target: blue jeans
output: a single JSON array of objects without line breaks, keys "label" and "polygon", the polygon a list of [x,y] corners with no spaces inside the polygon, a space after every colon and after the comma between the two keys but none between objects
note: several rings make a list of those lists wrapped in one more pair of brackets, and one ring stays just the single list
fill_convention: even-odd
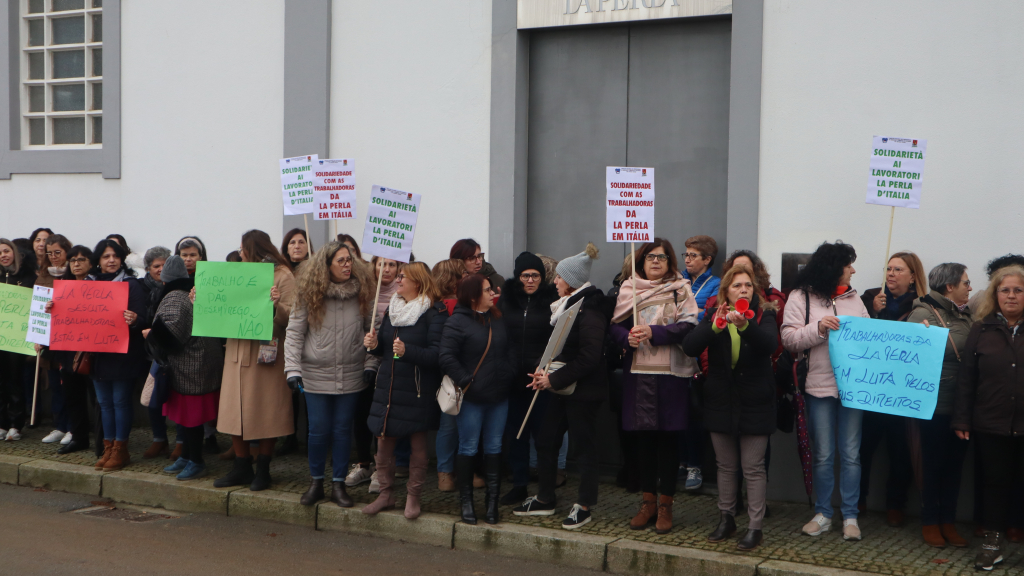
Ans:
[{"label": "blue jeans", "polygon": [[133,408],[131,404],[134,382],[130,380],[93,380],[97,401],[100,406],[104,440],[128,441],[133,419]]},{"label": "blue jeans", "polygon": [[482,435],[483,451],[485,455],[500,454],[502,446],[503,434],[507,418],[508,406],[508,400],[493,404],[477,404],[467,401],[463,402],[460,412],[456,418],[459,436],[458,447],[458,455],[463,456],[474,456],[479,452]]},{"label": "blue jeans", "polygon": [[47,379],[51,395],[51,411],[53,416],[55,429],[65,433],[70,430],[68,422],[67,411],[65,407],[65,403],[64,392],[60,377],[60,371],[56,369],[52,369],[47,371]]},{"label": "blue jeans", "polygon": [[831,501],[835,483],[834,472],[835,451],[838,445],[840,463],[839,487],[842,501],[841,512],[844,519],[857,519],[860,487],[860,448],[862,432],[862,410],[843,407],[837,397],[818,398],[806,394],[809,432],[812,444],[813,485],[816,496],[815,511],[831,519],[834,513]]},{"label": "blue jeans", "polygon": [[359,393],[341,394],[321,394],[305,392],[309,425],[308,446],[308,458],[311,477],[315,479],[324,479],[328,447],[333,441],[332,460],[333,481],[343,481],[348,469],[355,414],[359,398]]},{"label": "blue jeans", "polygon": [[439,473],[454,473],[454,461],[459,442],[459,435],[457,427],[457,417],[443,413],[441,413],[440,426],[436,438],[437,469]]}]

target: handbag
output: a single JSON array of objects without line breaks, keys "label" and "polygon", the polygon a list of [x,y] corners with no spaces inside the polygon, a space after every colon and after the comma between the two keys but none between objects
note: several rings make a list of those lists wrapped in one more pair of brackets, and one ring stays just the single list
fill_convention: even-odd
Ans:
[{"label": "handbag", "polygon": [[[555,394],[566,396],[570,395],[576,390],[576,382],[573,383],[562,389],[549,388],[549,391]],[[550,363],[547,374],[549,375],[555,372],[559,369],[565,366],[565,362],[553,362]]]},{"label": "handbag", "polygon": [[81,352],[76,352],[76,353],[72,363],[72,369],[74,373],[87,376],[91,374],[91,367],[92,353],[88,352]]},{"label": "handbag", "polygon": [[463,388],[457,387],[451,377],[446,374],[443,378],[441,384],[436,395],[436,398],[443,413],[451,415],[458,415],[460,411],[464,395],[474,381],[475,377],[488,353],[491,344],[492,336],[492,330],[489,326],[487,344],[485,350],[473,372],[470,382]]}]

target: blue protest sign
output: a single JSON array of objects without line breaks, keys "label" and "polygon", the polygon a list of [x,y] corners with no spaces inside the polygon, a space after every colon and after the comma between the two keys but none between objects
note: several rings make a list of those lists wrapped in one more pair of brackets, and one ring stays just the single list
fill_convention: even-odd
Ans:
[{"label": "blue protest sign", "polygon": [[840,315],[840,329],[829,333],[829,354],[843,406],[869,411],[930,420],[935,409],[948,329],[913,323],[878,320]]}]

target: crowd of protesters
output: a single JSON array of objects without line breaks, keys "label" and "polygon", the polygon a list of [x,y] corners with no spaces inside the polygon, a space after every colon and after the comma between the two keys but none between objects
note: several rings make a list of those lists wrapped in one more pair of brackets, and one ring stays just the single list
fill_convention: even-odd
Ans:
[{"label": "crowd of protesters", "polygon": [[[1024,473],[1024,395],[1024,336],[1024,256],[1008,255],[988,263],[988,289],[974,297],[965,265],[945,262],[928,271],[913,252],[897,252],[888,261],[884,285],[860,294],[851,286],[857,252],[845,242],[822,243],[799,273],[788,296],[772,286],[765,263],[753,251],[734,251],[715,276],[718,246],[710,236],[692,236],[679,256],[668,239],[655,238],[626,259],[608,294],[590,274],[599,251],[592,245],[559,261],[526,251],[518,256],[510,279],[500,277],[472,238],[456,241],[448,259],[429,266],[374,257],[366,262],[354,238],[343,235],[314,251],[302,229],[288,231],[279,250],[264,231],[249,230],[226,260],[273,264],[273,338],[263,341],[192,336],[196,264],[209,258],[204,243],[194,235],[138,255],[115,233],[89,248],[43,227],[26,239],[0,239],[0,274],[7,285],[52,287],[55,279],[127,282],[129,341],[126,354],[51,351],[41,346],[55,429],[41,441],[59,445],[59,454],[88,449],[94,432],[97,470],[116,471],[131,463],[128,440],[140,384],[154,439],[141,458],[170,457],[166,472],[184,481],[207,476],[204,452],[233,463],[214,486],[271,487],[272,457],[297,450],[305,436],[311,482],[301,504],[327,499],[341,507],[355,506],[348,490],[365,483],[378,498],[361,510],[372,515],[397,506],[396,478],[406,477],[404,516],[417,519],[430,456],[429,433],[434,431],[439,490],[458,493],[462,521],[475,525],[474,489],[485,489],[483,521],[498,524],[503,504],[521,516],[566,514],[561,526],[573,530],[590,522],[598,501],[600,411],[609,405],[615,413],[624,466],[618,482],[642,494],[629,528],[671,532],[677,485],[696,490],[704,479],[703,446],[708,434],[717,465],[719,524],[706,538],[716,543],[735,537],[745,482],[748,525],[735,544],[741,550],[755,550],[763,539],[771,436],[797,396],[805,398],[816,514],[801,530],[813,538],[831,530],[835,516],[832,495],[838,483],[842,539],[859,540],[874,453],[884,441],[887,447],[886,522],[903,525],[909,487],[917,477],[922,495],[922,537],[930,546],[969,546],[954,526],[966,447],[975,443],[975,519],[983,539],[975,567],[988,570],[1002,559],[1004,540],[1024,541],[1017,487]],[[840,328],[840,315],[949,328],[935,414],[926,421],[844,407],[829,358],[828,334]],[[0,439],[17,442],[26,423],[35,360],[0,351]],[[568,437],[572,441],[580,483],[568,509],[559,505]],[[558,318],[571,309],[578,311],[559,356],[539,365]],[[437,399],[441,387],[460,391],[457,414],[442,412]],[[501,495],[502,470],[511,471],[512,489]],[[231,446],[221,454],[215,432],[231,436]],[[539,480],[536,494],[527,492],[532,466]],[[168,419],[176,425],[175,448],[169,446]],[[304,404],[308,430],[297,431]]]}]

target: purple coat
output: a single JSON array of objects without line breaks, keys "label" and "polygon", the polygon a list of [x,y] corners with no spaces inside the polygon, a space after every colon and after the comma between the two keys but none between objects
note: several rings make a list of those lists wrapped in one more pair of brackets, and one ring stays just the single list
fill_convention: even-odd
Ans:
[{"label": "purple coat", "polygon": [[[610,332],[616,344],[626,351],[623,361],[623,403],[622,423],[624,431],[678,431],[688,429],[688,420],[690,379],[669,375],[632,374],[630,370],[633,350],[628,343],[628,334],[633,324],[631,318],[610,326]],[[652,325],[652,344],[658,346],[681,343],[687,334],[694,328],[694,324],[685,323],[666,326]]]}]

